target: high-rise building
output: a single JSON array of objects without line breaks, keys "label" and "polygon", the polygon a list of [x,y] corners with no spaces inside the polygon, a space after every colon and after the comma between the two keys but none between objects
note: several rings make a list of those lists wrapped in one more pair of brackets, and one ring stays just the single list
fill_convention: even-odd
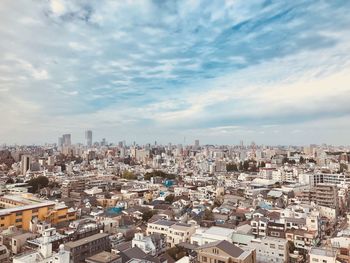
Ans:
[{"label": "high-rise building", "polygon": [[22,175],[26,175],[27,172],[30,168],[31,160],[31,156],[29,155],[22,155],[21,160],[21,173]]},{"label": "high-rise building", "polygon": [[91,130],[87,130],[85,133],[86,145],[89,147],[93,146],[92,145],[92,132]]},{"label": "high-rise building", "polygon": [[58,140],[58,148],[62,148],[63,146],[63,137],[59,137]]},{"label": "high-rise building", "polygon": [[71,134],[65,134],[62,136],[63,140],[63,146],[69,147],[70,145],[71,147]]},{"label": "high-rise building", "polygon": [[195,139],[194,148],[196,150],[198,150],[200,148],[200,144],[198,138],[196,141]]}]

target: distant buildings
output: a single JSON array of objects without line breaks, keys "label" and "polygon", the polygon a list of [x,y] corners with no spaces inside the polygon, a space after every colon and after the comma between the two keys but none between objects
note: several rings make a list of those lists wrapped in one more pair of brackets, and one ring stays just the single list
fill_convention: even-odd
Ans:
[{"label": "distant buildings", "polygon": [[31,156],[29,155],[22,155],[21,160],[21,173],[22,175],[26,175],[27,171],[30,170],[31,162]]},{"label": "distant buildings", "polygon": [[85,133],[86,145],[89,147],[93,146],[92,145],[92,132],[91,130],[87,130]]}]

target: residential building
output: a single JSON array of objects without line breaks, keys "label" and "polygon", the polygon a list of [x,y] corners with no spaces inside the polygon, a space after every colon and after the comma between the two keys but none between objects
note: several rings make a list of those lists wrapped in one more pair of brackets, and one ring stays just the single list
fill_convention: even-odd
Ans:
[{"label": "residential building", "polygon": [[99,233],[94,235],[83,238],[76,241],[71,241],[64,244],[64,247],[66,251],[70,252],[70,262],[75,263],[85,262],[85,259],[95,254],[105,251],[110,250],[110,245],[109,234],[103,233]]},{"label": "residential building", "polygon": [[162,234],[166,236],[166,242],[168,247],[172,247],[182,242],[190,242],[190,238],[195,231],[195,226],[190,224],[178,223],[174,221],[164,220],[157,220],[157,221],[150,223],[148,223],[147,230],[147,234],[150,235],[156,233]]},{"label": "residential building", "polygon": [[235,231],[236,230],[220,227],[214,226],[207,229],[205,228],[197,228],[195,233],[191,236],[191,244],[197,245],[201,246],[212,242],[223,240],[225,240],[232,243],[232,237]]},{"label": "residential building", "polygon": [[337,263],[337,250],[333,249],[321,248],[312,248],[309,253],[309,262],[316,263]]},{"label": "residential building", "polygon": [[201,246],[196,249],[197,253],[197,262],[202,263],[212,263],[216,262],[217,263],[253,263],[257,262],[256,259],[256,254],[255,250],[245,250],[225,240],[221,241],[218,241],[206,244]]}]

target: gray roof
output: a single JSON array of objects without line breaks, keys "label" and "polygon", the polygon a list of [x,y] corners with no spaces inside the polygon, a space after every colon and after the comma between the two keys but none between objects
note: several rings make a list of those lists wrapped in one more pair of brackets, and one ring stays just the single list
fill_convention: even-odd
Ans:
[{"label": "gray roof", "polygon": [[154,222],[151,224],[156,224],[166,226],[171,226],[175,224],[176,223],[175,221],[163,220],[158,220]]},{"label": "gray roof", "polygon": [[199,247],[198,249],[204,249],[214,247],[216,247],[223,251],[229,255],[234,258],[237,258],[245,251],[235,245],[225,240],[221,240],[223,241],[218,241],[210,243],[204,245]]},{"label": "gray roof", "polygon": [[72,248],[81,246],[89,243],[96,240],[109,236],[109,234],[105,233],[99,233],[82,239],[80,239],[76,241],[72,241],[65,243],[65,248]]}]

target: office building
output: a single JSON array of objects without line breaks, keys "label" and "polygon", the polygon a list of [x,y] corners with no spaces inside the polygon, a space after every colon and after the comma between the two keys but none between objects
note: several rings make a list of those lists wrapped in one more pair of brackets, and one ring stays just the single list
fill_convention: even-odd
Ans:
[{"label": "office building", "polygon": [[85,133],[86,145],[89,147],[93,146],[92,145],[92,132],[91,130],[87,130]]},{"label": "office building", "polygon": [[72,146],[71,145],[71,134],[65,134],[62,136],[63,142],[63,146],[68,147]]},{"label": "office building", "polygon": [[29,155],[22,155],[21,160],[21,173],[22,175],[26,175],[27,171],[30,170],[31,160],[31,156]]}]

